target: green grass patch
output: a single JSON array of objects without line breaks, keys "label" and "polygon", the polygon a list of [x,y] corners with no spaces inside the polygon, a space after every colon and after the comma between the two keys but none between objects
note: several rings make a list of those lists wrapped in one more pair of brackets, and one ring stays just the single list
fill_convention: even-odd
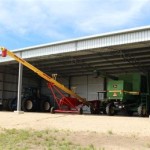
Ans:
[{"label": "green grass patch", "polygon": [[113,135],[113,134],[112,130],[109,130],[108,133],[109,135]]},{"label": "green grass patch", "polygon": [[0,150],[28,150],[32,149],[47,150],[86,150],[96,150],[96,148],[92,144],[87,146],[87,147],[82,146],[78,143],[74,143],[74,141],[70,141],[68,135],[71,135],[71,132],[69,131],[50,130],[34,131],[36,130],[25,130],[19,129],[21,130],[13,129],[1,129],[0,136]]},{"label": "green grass patch", "polygon": [[150,148],[150,143],[147,143],[147,148]]}]

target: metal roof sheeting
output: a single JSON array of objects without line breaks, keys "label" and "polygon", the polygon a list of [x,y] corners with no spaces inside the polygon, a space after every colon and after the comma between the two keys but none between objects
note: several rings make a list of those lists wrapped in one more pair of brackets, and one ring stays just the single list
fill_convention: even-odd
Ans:
[{"label": "metal roof sheeting", "polygon": [[[32,58],[48,56],[55,54],[59,54],[71,52],[78,52],[84,50],[90,50],[99,49],[99,53],[101,49],[100,48],[116,46],[129,44],[133,43],[148,42],[150,41],[150,26],[146,26],[148,27],[137,28],[135,29],[125,30],[117,32],[113,32],[111,33],[98,35],[80,38],[72,40],[59,42],[47,44],[31,47],[26,48],[13,51],[17,54],[17,55],[21,53],[23,59],[24,58]],[[1,62],[11,61],[12,59],[8,57],[0,59],[0,63]]]}]

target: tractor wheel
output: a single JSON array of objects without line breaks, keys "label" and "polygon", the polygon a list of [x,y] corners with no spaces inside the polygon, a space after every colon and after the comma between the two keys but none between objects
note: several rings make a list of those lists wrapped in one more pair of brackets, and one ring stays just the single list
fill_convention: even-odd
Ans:
[{"label": "tractor wheel", "polygon": [[41,100],[40,105],[40,111],[45,112],[49,112],[51,107],[50,101],[48,100]]},{"label": "tractor wheel", "polygon": [[145,117],[147,115],[146,108],[144,105],[140,105],[137,110],[139,116],[141,117]]},{"label": "tractor wheel", "polygon": [[115,109],[113,108],[115,108],[113,104],[111,103],[109,103],[106,107],[106,114],[110,116],[113,116],[115,113]]},{"label": "tractor wheel", "polygon": [[54,107],[51,107],[50,111],[53,115],[55,112],[55,111]]},{"label": "tractor wheel", "polygon": [[27,112],[31,112],[35,110],[34,108],[34,104],[32,99],[28,98],[30,99],[26,98],[28,99],[23,99],[22,102],[22,110]]},{"label": "tractor wheel", "polygon": [[17,98],[9,100],[8,104],[9,108],[10,112],[11,111],[17,110]]}]

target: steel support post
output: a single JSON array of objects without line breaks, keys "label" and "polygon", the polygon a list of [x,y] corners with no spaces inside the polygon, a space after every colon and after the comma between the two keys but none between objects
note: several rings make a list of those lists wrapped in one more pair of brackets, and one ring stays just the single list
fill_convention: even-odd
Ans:
[{"label": "steel support post", "polygon": [[18,93],[17,106],[17,111],[14,112],[18,112],[16,113],[21,114],[24,112],[22,111],[21,110],[21,99],[22,85],[22,78],[23,72],[22,74],[23,70],[23,66],[20,62],[19,64],[19,68],[18,81]]}]

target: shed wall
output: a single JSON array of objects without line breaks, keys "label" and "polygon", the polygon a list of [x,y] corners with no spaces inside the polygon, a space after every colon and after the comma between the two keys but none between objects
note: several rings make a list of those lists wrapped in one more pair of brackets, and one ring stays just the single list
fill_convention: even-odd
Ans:
[{"label": "shed wall", "polygon": [[[0,97],[1,101],[3,99],[8,99],[13,98],[17,96],[18,84],[18,75],[17,75],[6,73],[3,75],[3,73],[0,73]],[[37,81],[33,79],[25,77],[23,77],[23,87],[37,87],[38,85]]]},{"label": "shed wall", "polygon": [[[87,99],[88,100],[96,100],[98,99],[97,95],[97,91],[103,90],[104,85],[104,81],[103,78],[94,78],[91,76],[83,76],[79,77],[73,77],[71,78],[70,87],[73,91],[74,89],[76,93],[82,97]],[[18,81],[18,77],[17,75],[9,74],[5,74],[4,77],[2,73],[0,73],[0,99],[6,99],[13,98],[17,96]],[[39,87],[39,81],[32,78],[23,77],[23,87]],[[50,91],[47,86],[47,82],[43,80],[41,80],[41,93],[44,95],[50,96],[52,98],[51,92]],[[69,88],[69,78],[58,78],[57,81]],[[100,98],[103,99],[103,95],[100,95]],[[68,95],[64,93],[67,97]]]},{"label": "shed wall", "polygon": [[[97,92],[101,90],[103,90],[104,86],[104,82],[103,78],[94,78],[91,76],[83,76],[79,77],[73,77],[71,78],[70,87],[72,90],[80,96],[87,99],[88,100],[97,100],[98,98]],[[48,89],[46,81],[42,80],[41,92],[42,94],[50,96],[51,94],[50,90]],[[69,88],[69,78],[67,79],[68,78],[63,79],[65,78],[59,78],[56,80],[65,86]],[[104,94],[100,95],[100,98],[103,99],[103,95]],[[64,93],[66,96],[68,95]]]},{"label": "shed wall", "polygon": [[[41,89],[41,93],[44,95],[51,96],[51,92],[47,85],[47,81],[43,80],[42,79]],[[56,80],[62,84],[66,87],[70,88],[69,87],[69,78],[64,78],[58,77]],[[61,92],[64,94],[66,93]],[[66,96],[67,96],[67,95],[66,94]]]},{"label": "shed wall", "polygon": [[[101,90],[103,90],[104,86],[104,82],[103,78],[93,78],[93,76],[84,76],[80,77],[73,77],[71,81],[71,85],[72,87],[76,87],[76,93],[82,97],[87,99],[88,100],[97,100],[98,98],[97,92]],[[103,97],[103,95],[100,95],[101,100]]]}]

